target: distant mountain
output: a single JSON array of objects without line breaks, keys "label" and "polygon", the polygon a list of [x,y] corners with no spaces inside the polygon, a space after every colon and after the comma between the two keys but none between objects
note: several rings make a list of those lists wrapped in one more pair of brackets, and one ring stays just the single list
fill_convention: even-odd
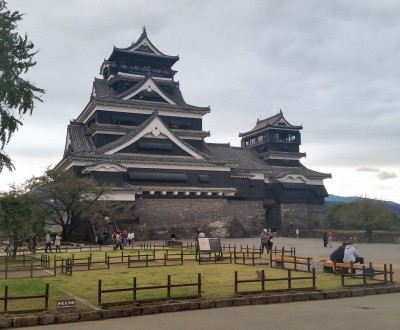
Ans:
[{"label": "distant mountain", "polygon": [[[348,203],[353,202],[359,199],[360,197],[355,196],[343,197],[344,196],[329,195],[325,200],[325,204],[329,206],[330,206],[343,203]],[[399,218],[400,216],[400,204],[390,201],[381,201],[384,202]]]}]

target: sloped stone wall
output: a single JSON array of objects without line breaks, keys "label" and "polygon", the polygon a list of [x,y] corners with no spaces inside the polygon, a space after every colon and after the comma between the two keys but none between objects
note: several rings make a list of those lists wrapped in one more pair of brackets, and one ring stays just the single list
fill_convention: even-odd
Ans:
[{"label": "sloped stone wall", "polygon": [[325,228],[327,225],[327,217],[326,212],[323,205],[317,204],[281,204],[281,230],[286,231],[289,227],[290,222],[293,222],[295,227],[301,229],[307,228],[307,229],[318,226],[321,228]]},{"label": "sloped stone wall", "polygon": [[139,218],[139,223],[136,230],[138,239],[168,239],[171,232],[174,231],[179,238],[190,238],[195,236],[196,229],[200,229],[204,231],[207,236],[218,237],[244,237],[252,235],[258,235],[261,230],[265,225],[265,221],[264,210],[262,201],[233,201],[222,199],[142,199],[136,201],[136,206],[135,213]]}]

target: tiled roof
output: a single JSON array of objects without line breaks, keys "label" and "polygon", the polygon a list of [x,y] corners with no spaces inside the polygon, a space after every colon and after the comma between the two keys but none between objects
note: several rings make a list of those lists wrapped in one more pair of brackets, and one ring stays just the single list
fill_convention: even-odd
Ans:
[{"label": "tiled roof", "polygon": [[144,84],[147,79],[145,78],[139,80],[133,79],[130,80],[138,83],[127,91],[119,94],[110,88],[109,84],[106,80],[96,78],[93,84],[95,95],[91,96],[91,101],[98,103],[112,103],[118,106],[132,107],[132,106],[149,109],[157,108],[158,109],[163,109],[169,111],[200,111],[203,113],[210,113],[210,107],[199,107],[187,104],[183,98],[178,84],[164,83],[154,80],[158,87],[177,104],[172,104],[157,102],[145,101],[133,99],[125,100],[122,99],[123,96],[127,95]]},{"label": "tiled roof", "polygon": [[254,133],[262,130],[268,127],[273,127],[282,128],[286,127],[284,125],[280,126],[278,123],[282,121],[286,123],[288,128],[295,129],[302,129],[302,126],[295,126],[290,124],[284,117],[282,112],[281,110],[278,114],[262,120],[257,120],[256,126],[254,128],[247,132],[243,133],[239,133],[239,137],[240,137]]}]

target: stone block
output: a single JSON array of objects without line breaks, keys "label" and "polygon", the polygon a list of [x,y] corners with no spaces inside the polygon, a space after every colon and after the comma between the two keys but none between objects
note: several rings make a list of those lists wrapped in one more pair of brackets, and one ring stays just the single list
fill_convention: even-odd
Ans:
[{"label": "stone block", "polygon": [[325,293],[325,297],[328,299],[339,298],[339,294],[338,291],[328,291]]},{"label": "stone block", "polygon": [[181,311],[190,310],[196,310],[200,308],[199,302],[184,302],[180,304],[180,309]]},{"label": "stone block", "polygon": [[39,317],[37,316],[26,316],[24,317],[18,317],[13,319],[13,327],[36,326],[37,325],[39,325]]},{"label": "stone block", "polygon": [[210,301],[204,300],[206,301],[202,301],[199,303],[200,309],[216,308],[215,307],[215,301],[211,301],[210,299]]},{"label": "stone block", "polygon": [[220,300],[216,300],[215,303],[215,307],[219,308],[222,307],[231,307],[233,304],[233,299],[222,299]]},{"label": "stone block", "polygon": [[39,317],[39,323],[40,325],[44,325],[55,324],[56,322],[56,315],[43,315]]},{"label": "stone block", "polygon": [[160,311],[160,307],[158,306],[143,306],[142,309],[142,313],[143,315],[154,314],[158,314]]},{"label": "stone block", "polygon": [[143,311],[141,307],[134,307],[132,308],[131,309],[131,316],[133,316],[142,315]]},{"label": "stone block", "polygon": [[104,310],[102,311],[102,315],[103,319],[109,319],[122,317],[122,309],[113,309],[109,310]]},{"label": "stone block", "polygon": [[102,311],[91,311],[87,312],[84,312],[80,313],[80,320],[83,321],[90,321],[102,319]]},{"label": "stone block", "polygon": [[239,306],[250,305],[251,303],[251,298],[247,297],[243,298],[237,298],[233,300],[233,306]]},{"label": "stone block", "polygon": [[12,323],[13,323],[12,319],[0,319],[0,329],[4,329],[12,327]]},{"label": "stone block", "polygon": [[310,300],[310,294],[308,293],[295,293],[293,296],[293,301],[305,301]]},{"label": "stone block", "polygon": [[388,290],[390,293],[395,293],[400,292],[400,286],[391,286],[393,287],[389,287]]},{"label": "stone block", "polygon": [[159,310],[161,313],[176,312],[180,311],[180,305],[178,304],[167,304],[159,306],[160,307]]},{"label": "stone block", "polygon": [[326,298],[324,293],[322,292],[311,292],[310,295],[310,299],[313,300],[322,300]]},{"label": "stone block", "polygon": [[388,288],[386,287],[379,287],[375,288],[376,295],[377,294],[385,294],[389,293]]},{"label": "stone block", "polygon": [[269,303],[269,297],[267,296],[258,296],[256,297],[251,297],[250,300],[251,304],[254,305],[265,304]]},{"label": "stone block", "polygon": [[293,295],[291,294],[284,294],[280,296],[279,297],[279,302],[281,303],[292,302],[293,300]]},{"label": "stone block", "polygon": [[341,298],[351,297],[352,295],[352,290],[348,289],[350,290],[340,290],[338,291],[340,299]]},{"label": "stone block", "polygon": [[80,316],[80,314],[78,313],[67,313],[65,314],[58,314],[56,318],[58,324],[59,323],[64,323],[75,322],[79,320]]},{"label": "stone block", "polygon": [[269,304],[274,303],[278,303],[280,302],[279,297],[281,296],[277,295],[270,295],[272,296],[268,296],[268,302]]}]

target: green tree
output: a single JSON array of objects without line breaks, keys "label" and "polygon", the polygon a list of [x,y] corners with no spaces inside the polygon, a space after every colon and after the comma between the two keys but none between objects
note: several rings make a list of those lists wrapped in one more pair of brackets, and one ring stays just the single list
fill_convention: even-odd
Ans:
[{"label": "green tree", "polygon": [[353,229],[363,229],[367,233],[369,242],[372,242],[372,234],[374,230],[390,230],[395,225],[397,217],[390,209],[387,205],[380,201],[367,198],[362,198],[355,202],[343,204],[338,211],[339,216],[343,225]]},{"label": "green tree", "polygon": [[43,223],[38,223],[32,220],[32,203],[28,196],[20,190],[14,188],[10,192],[4,193],[0,195],[0,229],[3,235],[5,235],[9,241],[10,245],[11,255],[15,258],[17,251],[18,244],[19,244],[32,233],[37,232],[42,233],[43,229]]},{"label": "green tree", "polygon": [[106,215],[111,215],[113,218],[124,217],[133,210],[129,209],[134,205],[125,205],[121,203],[110,201],[108,197],[112,194],[112,186],[103,185],[105,186],[98,185],[96,181],[90,177],[77,177],[73,172],[49,169],[41,176],[32,178],[26,183],[26,187],[31,191],[30,194],[34,200],[37,207],[34,217],[43,218],[50,223],[62,226],[62,240],[70,240],[73,235],[75,230],[83,223],[92,224],[98,221],[103,221]]},{"label": "green tree", "polygon": [[21,20],[23,15],[16,11],[12,11],[8,10],[5,2],[0,0],[0,173],[6,166],[11,172],[14,168],[10,157],[4,152],[4,148],[12,136],[22,123],[20,118],[27,113],[32,114],[35,101],[43,102],[40,97],[45,91],[37,87],[26,79],[22,78],[22,75],[27,73],[30,68],[37,64],[33,59],[37,51],[33,51],[34,45],[28,38],[26,34],[22,37],[17,31],[17,24]]}]

